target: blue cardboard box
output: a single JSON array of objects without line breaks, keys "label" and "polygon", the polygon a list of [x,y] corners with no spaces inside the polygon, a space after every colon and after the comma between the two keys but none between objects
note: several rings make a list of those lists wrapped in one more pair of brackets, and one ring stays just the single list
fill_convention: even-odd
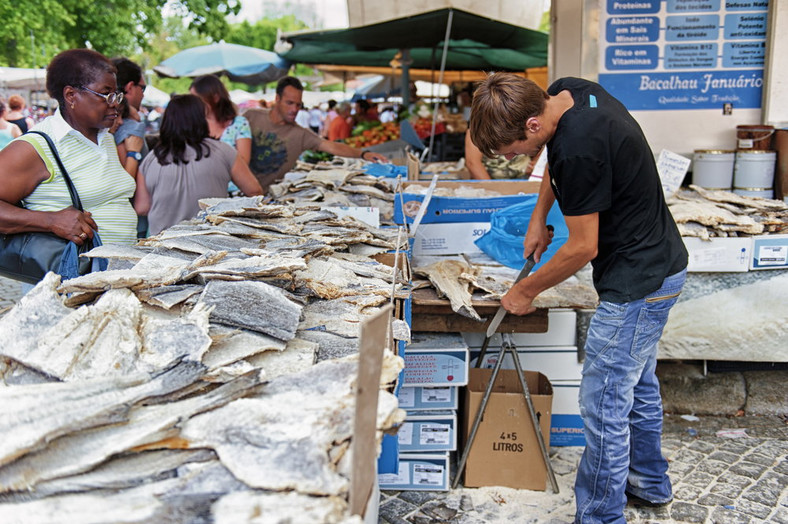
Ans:
[{"label": "blue cardboard box", "polygon": [[398,394],[399,404],[400,408],[410,411],[441,410],[454,410],[458,409],[458,387],[452,386],[424,387],[420,386],[414,387],[401,387]]},{"label": "blue cardboard box", "polygon": [[401,452],[419,452],[454,451],[457,447],[457,417],[455,411],[423,411],[421,412],[409,412],[404,422],[398,431],[398,440]]},{"label": "blue cardboard box", "polygon": [[410,344],[406,347],[404,356],[405,364],[403,386],[461,386],[467,384],[469,352],[467,345],[459,333],[441,333],[413,332]]},{"label": "blue cardboard box", "polygon": [[[493,212],[527,200],[539,191],[540,182],[495,180],[487,181],[470,181],[448,181],[438,182],[436,188],[437,193],[433,193],[422,220],[423,224],[446,222],[489,222]],[[394,220],[396,224],[412,223],[417,215],[424,200],[424,194],[406,192],[408,187],[415,185],[425,188],[429,186],[430,182],[403,181],[404,191],[401,199],[398,194],[395,198]],[[455,193],[461,187],[468,188],[470,194],[474,190],[484,190],[499,193],[499,196],[441,196],[439,190],[447,190]]]},{"label": "blue cardboard box", "polygon": [[405,491],[414,490],[437,491],[447,491],[449,487],[449,452],[442,453],[420,454],[401,454],[397,473],[378,474],[379,489]]}]

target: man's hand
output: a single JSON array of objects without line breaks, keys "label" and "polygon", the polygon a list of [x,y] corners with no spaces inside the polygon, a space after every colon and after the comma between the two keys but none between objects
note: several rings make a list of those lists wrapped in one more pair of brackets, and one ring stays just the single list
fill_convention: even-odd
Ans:
[{"label": "man's hand", "polygon": [[369,151],[365,151],[361,153],[361,158],[365,160],[380,163],[388,163],[388,158],[381,154],[376,152]]},{"label": "man's hand", "polygon": [[528,257],[533,253],[535,262],[539,263],[541,256],[547,249],[551,242],[554,235],[554,228],[539,221],[532,219],[529,223],[528,229],[525,236],[524,243],[524,257]]},{"label": "man's hand", "polygon": [[526,315],[534,312],[536,309],[532,304],[534,298],[524,293],[521,285],[526,279],[513,286],[501,299],[501,305],[509,312],[516,315]]}]

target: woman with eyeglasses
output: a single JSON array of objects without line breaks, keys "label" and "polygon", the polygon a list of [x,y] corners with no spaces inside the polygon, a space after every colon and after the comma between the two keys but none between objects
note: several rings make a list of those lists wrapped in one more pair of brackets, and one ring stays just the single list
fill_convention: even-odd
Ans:
[{"label": "woman with eyeglasses", "polygon": [[148,216],[150,234],[154,235],[179,222],[196,216],[200,209],[198,202],[201,198],[226,197],[228,182],[233,181],[246,196],[262,195],[263,189],[250,170],[247,161],[232,147],[210,136],[203,103],[199,97],[190,94],[172,96],[162,119],[159,141],[141,165],[137,178],[137,193],[134,200],[134,207],[139,214]]},{"label": "woman with eyeglasses", "polygon": [[55,56],[47,68],[46,85],[48,94],[58,102],[59,107],[53,115],[34,126],[33,130],[42,131],[51,138],[82,202],[84,213],[74,208],[66,184],[44,137],[31,133],[25,134],[15,140],[0,152],[0,233],[51,232],[80,246],[98,230],[103,243],[133,244],[136,240],[137,216],[130,202],[136,188],[134,180],[124,169],[119,160],[113,137],[107,131],[118,116],[118,106],[124,95],[117,91],[115,67],[106,57],[90,49],[70,49]]}]

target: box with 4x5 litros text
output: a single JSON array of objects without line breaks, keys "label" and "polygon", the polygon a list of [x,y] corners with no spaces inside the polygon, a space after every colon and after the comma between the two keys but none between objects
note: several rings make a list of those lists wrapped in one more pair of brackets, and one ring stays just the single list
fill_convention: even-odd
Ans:
[{"label": "box with 4x5 litros text", "polygon": [[[547,470],[517,373],[513,370],[500,370],[467,458],[464,480],[464,487],[503,486],[519,489],[546,490]],[[523,371],[544,443],[549,447],[552,404],[552,387],[547,377],[537,372]],[[463,435],[467,439],[492,374],[492,370],[471,367],[466,395]]]}]

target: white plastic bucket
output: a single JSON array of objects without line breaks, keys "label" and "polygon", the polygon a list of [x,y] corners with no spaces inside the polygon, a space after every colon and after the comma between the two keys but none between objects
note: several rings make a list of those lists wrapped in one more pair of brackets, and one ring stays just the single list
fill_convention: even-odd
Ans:
[{"label": "white plastic bucket", "polygon": [[734,188],[733,193],[741,196],[756,197],[772,199],[774,195],[774,191],[770,188],[766,189],[760,188]]},{"label": "white plastic bucket", "polygon": [[721,189],[728,190],[732,187],[735,156],[735,152],[727,150],[698,150],[694,151],[692,180],[694,185],[709,189]]},{"label": "white plastic bucket", "polygon": [[754,150],[752,151],[737,151],[735,161],[733,187],[741,189],[755,188],[759,190],[768,189],[772,189],[774,184],[774,176],[776,161],[776,151],[771,151]]}]

